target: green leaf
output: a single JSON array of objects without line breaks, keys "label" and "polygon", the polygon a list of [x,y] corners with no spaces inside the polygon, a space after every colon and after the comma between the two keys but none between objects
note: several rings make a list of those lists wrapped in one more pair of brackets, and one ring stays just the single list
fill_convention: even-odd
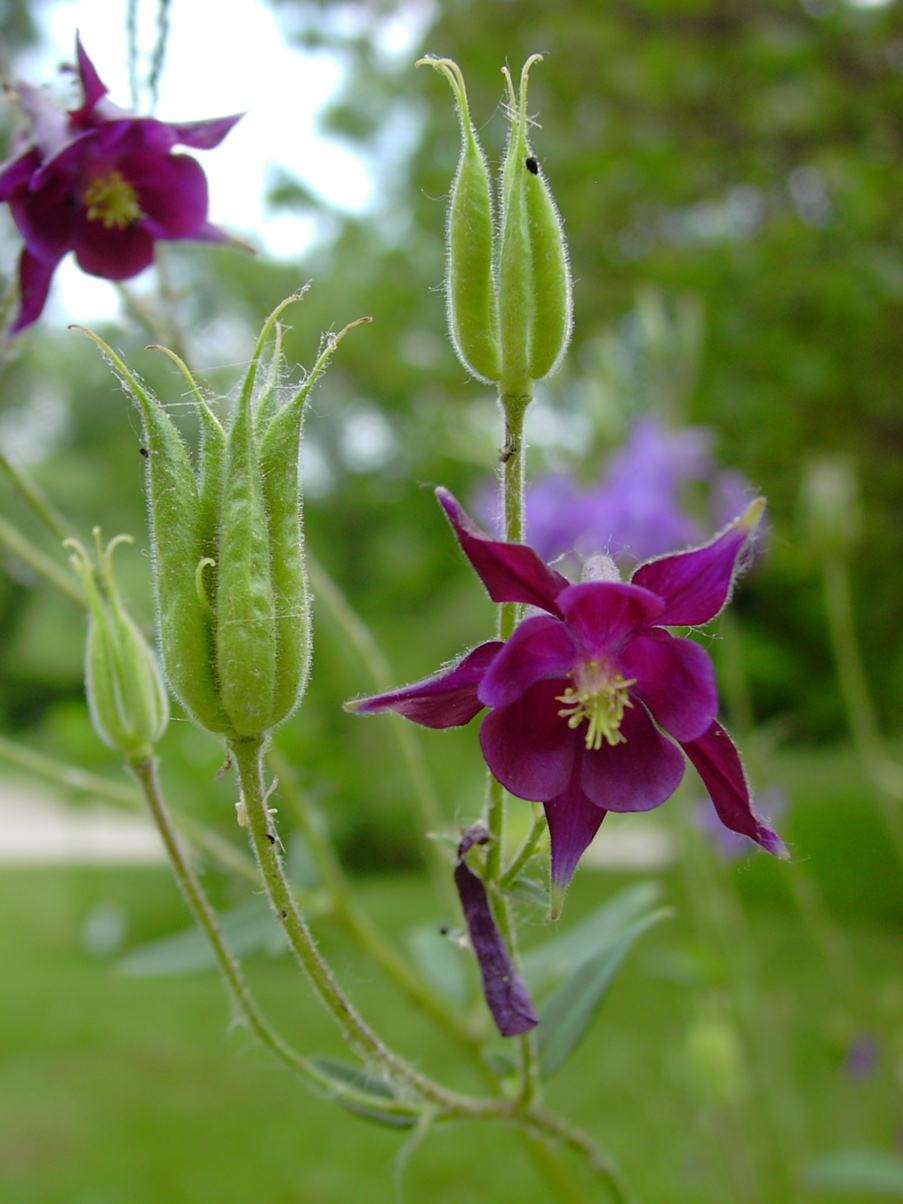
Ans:
[{"label": "green leaf", "polygon": [[[393,1128],[413,1128],[417,1123],[420,1115],[416,1112],[390,1111],[380,1108],[379,1100],[396,1101],[399,1097],[388,1083],[369,1074],[360,1068],[322,1056],[316,1056],[309,1061],[322,1074],[332,1080],[339,1092],[335,1100],[349,1111]],[[356,1092],[374,1097],[372,1106],[359,1100],[342,1097],[341,1091],[350,1087]]]},{"label": "green leaf", "polygon": [[[165,976],[191,974],[215,968],[217,963],[206,937],[198,927],[192,927],[155,941],[136,947],[118,962],[117,969],[130,976]],[[218,918],[225,941],[232,955],[240,958],[262,950],[272,956],[279,954],[287,947],[283,931],[275,921],[267,901],[258,895],[220,914]]]},{"label": "green leaf", "polygon": [[618,941],[627,927],[656,903],[661,895],[661,886],[656,882],[649,880],[632,884],[607,901],[574,927],[527,951],[523,959],[524,976],[532,992],[539,993],[572,973],[596,953]]},{"label": "green leaf", "polygon": [[409,930],[405,938],[412,959],[423,976],[442,998],[462,1005],[466,1003],[469,995],[466,974],[459,947],[439,930],[438,924],[424,924]]},{"label": "green leaf", "polygon": [[805,1170],[803,1180],[807,1187],[832,1191],[859,1192],[903,1198],[903,1155],[885,1151],[864,1149],[860,1150],[839,1150],[818,1159]]},{"label": "green leaf", "polygon": [[604,994],[626,954],[634,942],[646,929],[672,913],[670,909],[663,908],[641,917],[623,929],[615,941],[605,941],[601,949],[588,959],[557,989],[540,1010],[540,1019],[537,1031],[542,1076],[547,1078],[560,1068],[580,1041],[594,1017]]}]

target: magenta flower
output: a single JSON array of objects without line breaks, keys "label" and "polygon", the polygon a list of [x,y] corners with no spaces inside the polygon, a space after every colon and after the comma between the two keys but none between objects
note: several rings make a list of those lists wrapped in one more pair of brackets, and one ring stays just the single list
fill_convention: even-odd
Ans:
[{"label": "magenta flower", "polygon": [[7,202],[25,244],[19,261],[20,311],[11,334],[36,321],[43,309],[54,270],[64,255],[73,250],[82,271],[114,281],[133,277],[153,262],[155,240],[227,241],[228,236],[207,221],[208,195],[206,178],[200,164],[190,155],[170,153],[176,144],[202,149],[217,147],[241,115],[177,125],[134,116],[106,100],[107,90],[77,39],[78,72],[83,92],[83,106],[65,113],[57,109],[43,92],[23,82],[15,87],[20,102],[33,124],[24,150],[0,168],[0,201]]},{"label": "magenta flower", "polygon": [[486,706],[479,733],[483,755],[494,776],[514,796],[543,803],[550,831],[553,888],[562,892],[607,812],[645,811],[659,806],[674,793],[682,778],[685,753],[700,775],[722,823],[780,857],[788,856],[781,840],[753,807],[738,752],[716,717],[718,703],[713,668],[704,648],[691,640],[672,636],[665,627],[705,624],[722,610],[764,505],[760,499],[708,545],[645,562],[623,583],[612,561],[596,557],[594,578],[575,585],[544,563],[529,546],[491,540],[473,523],[450,493],[436,490],[460,545],[494,601],[526,603],[531,609],[506,642],[485,642],[446,669],[414,685],[348,704],[362,714],[392,710],[430,728],[464,725]]}]

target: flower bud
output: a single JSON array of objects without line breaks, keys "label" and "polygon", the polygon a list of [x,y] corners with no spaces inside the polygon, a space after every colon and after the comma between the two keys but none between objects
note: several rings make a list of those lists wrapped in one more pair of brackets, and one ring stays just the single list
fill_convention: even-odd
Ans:
[{"label": "flower bud", "polygon": [[298,462],[305,400],[345,331],[329,339],[303,385],[280,408],[276,388],[282,364],[280,332],[269,376],[255,404],[252,397],[265,341],[291,297],[270,316],[260,336],[227,432],[211,411],[187,367],[171,352],[167,352],[187,378],[201,419],[202,441],[196,476],[183,441],[166,412],[108,346],[92,334],[139,403],[144,424],[157,610],[164,667],[173,691],[189,715],[207,730],[242,737],[260,736],[282,722],[299,703],[306,685],[310,655],[309,602],[303,557]]},{"label": "flower bud", "polygon": [[493,266],[493,210],[489,174],[486,160],[470,119],[463,76],[458,66],[452,60],[427,58],[420,61],[435,67],[446,76],[454,93],[462,132],[462,149],[451,191],[446,230],[446,298],[450,332],[458,356],[465,368],[479,379],[489,382],[498,381],[500,372],[497,302]]},{"label": "flower bud", "polygon": [[76,540],[67,540],[64,545],[74,551],[69,561],[82,582],[88,605],[89,618],[85,665],[86,694],[93,726],[103,742],[132,760],[145,759],[153,755],[153,746],[164,734],[169,718],[168,696],[154,653],[121,603],[112,570],[112,553],[120,542],[132,542],[130,536],[120,535],[102,549],[99,527],[94,529],[100,578],[86,550]]},{"label": "flower bud", "polygon": [[800,498],[800,518],[804,532],[813,551],[820,557],[848,554],[860,539],[862,519],[858,486],[853,466],[845,459],[824,457],[811,460],[804,469]]}]

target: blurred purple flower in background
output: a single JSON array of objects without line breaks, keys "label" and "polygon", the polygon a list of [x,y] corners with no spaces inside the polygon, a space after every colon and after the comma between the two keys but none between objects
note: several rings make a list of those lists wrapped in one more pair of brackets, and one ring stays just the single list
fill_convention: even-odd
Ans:
[{"label": "blurred purple flower in background", "polygon": [[200,165],[192,156],[169,153],[177,143],[201,150],[217,147],[241,115],[204,121],[174,124],[135,116],[107,101],[107,90],[77,39],[78,73],[84,95],[81,107],[67,112],[58,109],[44,92],[22,81],[14,91],[32,126],[13,159],[0,168],[0,202],[6,202],[25,243],[19,262],[20,312],[12,328],[13,335],[36,320],[44,307],[53,274],[61,259],[72,250],[84,272],[115,281],[133,277],[153,262],[155,240],[229,241],[227,235],[207,221],[208,195],[206,177]]},{"label": "blurred purple flower in background", "polygon": [[[711,455],[712,432],[705,427],[668,428],[646,414],[633,421],[624,446],[610,458],[600,484],[584,489],[565,473],[555,473],[539,478],[528,487],[526,497],[526,541],[548,562],[573,552],[583,559],[603,552],[622,564],[638,562],[703,541],[743,513],[754,494],[744,475],[735,470],[717,470]],[[703,523],[687,514],[681,505],[686,486],[696,481],[708,485],[708,521]],[[499,531],[496,490],[478,501],[476,508],[492,530]]]}]

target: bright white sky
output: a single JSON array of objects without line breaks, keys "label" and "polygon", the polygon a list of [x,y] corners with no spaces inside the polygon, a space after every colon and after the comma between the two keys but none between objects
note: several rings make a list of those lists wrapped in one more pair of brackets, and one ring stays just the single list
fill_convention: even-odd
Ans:
[{"label": "bright white sky", "polygon": [[[343,66],[329,55],[306,53],[285,44],[272,8],[256,0],[171,0],[171,28],[157,114],[163,120],[193,120],[246,111],[246,115],[216,150],[197,153],[210,183],[210,219],[247,238],[262,254],[293,258],[312,240],[312,223],[292,214],[269,215],[263,206],[269,167],[280,165],[335,205],[358,212],[371,200],[371,183],[366,166],[345,147],[319,138],[314,130],[317,111],[339,86]],[[74,0],[43,6],[41,14],[45,35],[43,45],[17,64],[17,74],[36,84],[60,85],[59,62],[73,62],[76,29],[114,103],[130,107],[124,0]],[[90,321],[116,315],[118,296],[110,283],[83,275],[68,256],[57,272],[43,321]],[[385,32],[388,55],[404,55],[428,10],[422,4],[412,6],[411,22],[400,21]],[[138,13],[149,29],[141,47],[146,53],[153,44],[153,22],[157,6],[155,0],[145,0]]]}]

